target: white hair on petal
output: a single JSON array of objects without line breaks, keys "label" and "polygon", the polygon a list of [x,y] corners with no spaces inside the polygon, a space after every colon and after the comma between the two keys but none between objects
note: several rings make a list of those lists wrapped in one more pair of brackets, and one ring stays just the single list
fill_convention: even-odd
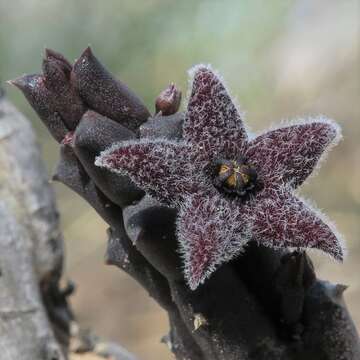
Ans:
[{"label": "white hair on petal", "polygon": [[[95,164],[123,175],[129,175],[134,182],[152,196],[165,204],[179,208],[179,213],[176,223],[176,232],[179,243],[179,252],[184,264],[184,275],[192,290],[202,283],[223,263],[229,261],[241,253],[250,239],[273,248],[290,247],[301,248],[319,248],[340,260],[346,251],[343,239],[332,222],[315,206],[295,195],[294,191],[322,162],[331,148],[341,140],[341,129],[337,123],[321,115],[316,117],[302,118],[273,125],[266,131],[253,135],[245,128],[236,102],[232,99],[221,75],[208,64],[199,64],[189,70],[189,86],[187,94],[187,114],[183,128],[184,140],[176,141],[165,138],[130,140],[115,144],[97,157]],[[213,186],[210,177],[203,172],[205,165],[224,154],[227,160],[245,154],[256,168],[259,176],[264,182],[265,195],[261,192],[251,195],[247,201],[224,198]],[[193,83],[198,74],[197,83]],[[315,124],[329,124],[322,126]]]},{"label": "white hair on petal", "polygon": [[191,158],[190,145],[182,141],[168,140],[164,138],[151,139],[147,138],[143,138],[139,140],[129,140],[114,144],[108,149],[102,152],[95,160],[95,165],[106,168],[113,172],[131,177],[132,181],[147,193],[166,205],[177,205],[181,198],[190,191],[203,188],[207,185],[207,178],[203,176],[201,171],[195,167],[194,163]]},{"label": "white hair on petal", "polygon": [[[186,108],[189,101],[193,86],[193,82],[196,74],[200,69],[205,69],[213,73],[217,79],[221,82],[227,94],[231,100],[239,115],[243,121],[245,117],[245,112],[242,111],[240,104],[236,98],[231,95],[231,91],[228,86],[227,83],[219,71],[213,68],[211,64],[199,63],[188,70],[188,87],[186,95]],[[244,123],[245,129],[247,130],[246,124]]]},{"label": "white hair on petal", "polygon": [[[347,257],[348,253],[344,236],[338,230],[336,225],[317,205],[314,199],[305,198],[304,196],[300,196],[297,191],[295,192],[297,198],[303,202],[308,209],[316,215],[324,224],[328,226],[333,234],[334,234],[338,241],[340,250],[339,254],[341,254],[344,260]],[[332,260],[334,258],[329,254],[325,252],[329,256]]]},{"label": "white hair on petal", "polygon": [[239,218],[241,215],[241,208],[235,206],[220,197],[205,198],[207,197],[188,197],[186,201],[181,205],[179,216],[177,220],[177,235],[179,242],[179,251],[184,263],[184,274],[192,291],[207,279],[221,264],[229,261],[238,255],[243,251],[244,247],[251,237],[251,226],[249,222],[244,222],[234,221],[234,218]]}]

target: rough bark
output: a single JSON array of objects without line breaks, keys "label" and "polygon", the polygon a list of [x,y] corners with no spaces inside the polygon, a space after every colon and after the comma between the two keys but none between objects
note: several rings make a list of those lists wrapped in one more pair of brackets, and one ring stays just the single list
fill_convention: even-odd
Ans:
[{"label": "rough bark", "polygon": [[88,339],[86,346],[85,335],[79,329],[66,300],[72,290],[72,286],[60,287],[60,280],[62,272],[64,251],[63,240],[59,227],[58,216],[53,192],[49,183],[47,174],[40,157],[40,152],[29,122],[4,98],[3,92],[0,87],[0,354],[1,360],[62,360],[76,358],[75,354],[70,355],[70,348],[76,351],[91,354],[93,359],[107,358],[111,356],[118,360],[134,360],[135,358],[118,345],[101,342],[95,337]]}]

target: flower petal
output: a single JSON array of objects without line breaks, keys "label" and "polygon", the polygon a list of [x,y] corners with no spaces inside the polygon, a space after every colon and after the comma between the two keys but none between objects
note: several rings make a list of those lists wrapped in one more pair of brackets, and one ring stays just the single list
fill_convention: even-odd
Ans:
[{"label": "flower petal", "polygon": [[222,81],[213,71],[209,66],[199,65],[192,70],[193,76],[191,95],[189,99],[187,113],[183,128],[184,132],[184,139],[190,142],[196,147],[202,157],[212,157],[215,155],[232,158],[239,156],[247,142],[247,136],[239,113]]},{"label": "flower petal", "polygon": [[143,139],[138,141],[125,141],[115,145],[102,153],[96,160],[96,165],[107,168],[122,175],[129,175],[135,184],[160,201],[166,204],[175,204],[187,194],[191,194],[200,191],[207,191],[201,171],[195,167],[193,162],[190,157],[191,154],[189,145],[183,143],[161,139],[153,140]]},{"label": "flower petal", "polygon": [[295,188],[302,184],[313,171],[325,150],[330,144],[334,144],[341,138],[339,126],[334,122],[320,118],[312,121],[301,124],[297,124],[281,128],[267,132],[251,141],[246,156],[251,163],[256,166],[264,182],[270,185],[286,183]]},{"label": "flower petal", "polygon": [[202,283],[223,263],[229,261],[241,252],[244,246],[249,239],[249,229],[244,222],[238,220],[241,219],[241,208],[235,204],[217,195],[210,197],[196,195],[188,198],[186,202],[181,205],[177,225],[177,233],[180,244],[180,248],[184,261],[184,267],[185,277],[191,289],[194,290]]},{"label": "flower petal", "polygon": [[243,211],[243,217],[252,224],[252,228],[253,238],[260,243],[266,245],[274,247],[279,247],[314,248],[319,249],[329,254],[337,260],[342,261],[344,256],[344,251],[341,238],[334,226],[326,220],[320,212],[315,210],[285,189],[274,189],[265,191],[257,200],[244,206]]}]

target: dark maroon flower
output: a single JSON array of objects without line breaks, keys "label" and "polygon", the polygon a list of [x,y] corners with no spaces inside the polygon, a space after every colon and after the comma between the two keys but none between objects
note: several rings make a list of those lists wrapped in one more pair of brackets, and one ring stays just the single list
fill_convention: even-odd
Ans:
[{"label": "dark maroon flower", "polygon": [[321,117],[286,125],[254,137],[247,133],[238,111],[221,80],[208,66],[199,65],[194,69],[191,93],[183,129],[183,141],[155,139],[130,140],[113,146],[98,157],[96,164],[122,174],[128,174],[138,186],[163,203],[179,208],[177,232],[185,268],[185,276],[191,288],[195,289],[202,282],[222,263],[230,260],[239,254],[250,239],[271,247],[310,248],[320,249],[338,260],[342,260],[344,255],[341,239],[333,225],[316,210],[295,195],[294,191],[313,171],[326,149],[340,139],[340,129],[336,123]]}]

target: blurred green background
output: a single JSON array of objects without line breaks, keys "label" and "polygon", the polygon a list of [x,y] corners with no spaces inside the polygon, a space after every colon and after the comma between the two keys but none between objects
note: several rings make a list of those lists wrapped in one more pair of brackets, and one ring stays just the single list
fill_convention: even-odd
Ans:
[{"label": "blurred green background", "polygon": [[[199,62],[210,63],[221,72],[245,113],[250,126],[255,132],[279,120],[319,114],[324,114],[337,120],[343,127],[345,140],[334,149],[318,175],[302,188],[302,194],[313,199],[337,224],[346,237],[349,255],[344,265],[337,264],[321,254],[311,253],[318,266],[318,276],[350,285],[346,298],[355,320],[360,328],[360,241],[359,237],[360,223],[360,65],[359,46],[360,8],[358,0],[242,0],[204,1],[126,0],[68,0],[0,0],[0,80],[7,80],[25,73],[39,72],[43,50],[47,47],[54,48],[73,61],[89,43],[98,58],[115,74],[141,95],[152,111],[155,96],[171,81],[175,81],[186,94],[187,69]],[[62,185],[54,184],[62,218],[62,223],[67,245],[66,275],[79,284],[78,290],[72,301],[81,322],[96,329],[99,335],[118,341],[145,360],[171,359],[170,353],[159,340],[168,328],[165,314],[132,279],[115,268],[104,265],[103,256],[105,249],[105,224],[79,197]],[[8,89],[8,96],[31,120],[38,136],[49,172],[53,169],[58,158],[58,148],[23,97],[14,89]]]}]

